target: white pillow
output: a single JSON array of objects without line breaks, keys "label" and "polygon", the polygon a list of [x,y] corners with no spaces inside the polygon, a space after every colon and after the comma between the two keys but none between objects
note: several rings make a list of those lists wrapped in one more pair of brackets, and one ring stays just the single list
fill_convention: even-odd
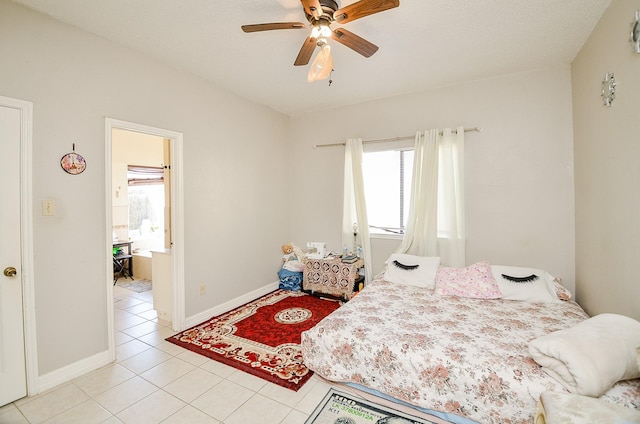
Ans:
[{"label": "white pillow", "polygon": [[384,279],[389,282],[416,286],[431,289],[435,289],[436,274],[440,264],[440,257],[426,257],[407,254],[392,254],[388,260],[387,267],[384,275]]},{"label": "white pillow", "polygon": [[[522,301],[547,303],[552,302],[563,302],[557,297],[555,288],[553,284],[554,277],[544,271],[539,269],[509,266],[492,265],[491,267],[494,278],[500,289],[503,295],[501,299],[508,300],[518,300]],[[525,278],[534,275],[537,277],[531,281],[519,282],[514,282],[503,276],[504,275],[517,278]]]}]

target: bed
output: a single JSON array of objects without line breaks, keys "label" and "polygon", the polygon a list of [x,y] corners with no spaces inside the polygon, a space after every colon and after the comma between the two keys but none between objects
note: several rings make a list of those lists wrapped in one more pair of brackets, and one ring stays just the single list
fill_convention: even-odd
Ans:
[{"label": "bed", "polygon": [[[485,292],[486,298],[479,298],[473,288],[474,297],[453,294],[458,288],[443,291],[434,281],[418,284],[408,284],[390,273],[392,266],[385,273],[378,276],[351,300],[302,335],[302,354],[306,365],[322,377],[330,381],[343,383],[456,423],[532,423],[541,394],[546,391],[567,392],[566,387],[546,372],[530,357],[529,346],[531,341],[545,335],[572,327],[590,318],[576,302],[557,299],[562,290],[553,277],[536,269],[539,278],[527,269],[491,266],[484,262],[485,272],[488,266],[499,292]],[[619,382],[600,397],[605,401],[640,410],[640,379]],[[421,268],[437,268],[438,278],[454,280],[461,276],[460,269],[450,269],[431,263]],[[517,283],[503,279],[505,269],[519,274],[522,280],[533,274],[538,281]],[[410,265],[400,263],[405,269],[398,269],[399,273],[411,275]],[[523,286],[529,293],[517,294]],[[543,292],[544,301],[534,297]],[[464,268],[462,277],[468,281]]]}]

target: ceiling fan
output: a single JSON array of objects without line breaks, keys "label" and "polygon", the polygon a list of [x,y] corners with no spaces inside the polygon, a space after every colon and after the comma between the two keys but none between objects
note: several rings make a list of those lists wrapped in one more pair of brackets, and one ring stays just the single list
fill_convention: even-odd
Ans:
[{"label": "ceiling fan", "polygon": [[[311,32],[304,42],[294,63],[295,66],[303,66],[308,64],[316,47],[320,47],[320,51],[312,63],[308,76],[309,82],[326,78],[331,72],[333,65],[333,60],[327,40],[329,37],[368,58],[378,50],[378,46],[343,28],[332,30],[329,26],[334,23],[344,24],[360,18],[387,10],[399,6],[399,0],[361,0],[341,8],[335,0],[301,0],[306,17],[311,27]],[[285,29],[301,29],[308,28],[308,25],[301,22],[280,22],[246,25],[241,27],[245,33]]]}]

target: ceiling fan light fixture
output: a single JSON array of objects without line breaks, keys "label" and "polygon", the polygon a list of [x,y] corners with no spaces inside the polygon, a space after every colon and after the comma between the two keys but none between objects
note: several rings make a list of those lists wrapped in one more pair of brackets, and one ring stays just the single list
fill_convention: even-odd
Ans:
[{"label": "ceiling fan light fixture", "polygon": [[325,39],[330,37],[332,33],[332,31],[329,26],[325,23],[319,23],[321,24],[314,25],[311,31],[311,36],[312,38],[321,39]]},{"label": "ceiling fan light fixture", "polygon": [[320,50],[317,54],[311,65],[307,78],[308,82],[312,82],[325,79],[329,76],[333,68],[333,58],[331,54],[331,50],[329,44],[324,44]]},{"label": "ceiling fan light fixture", "polygon": [[[367,58],[377,52],[378,46],[343,28],[332,30],[329,26],[335,22],[343,24],[399,6],[399,0],[351,0],[350,5],[340,8],[337,0],[300,0],[307,20],[311,27],[310,33],[304,41],[293,64],[295,66],[305,66],[309,64],[316,47],[320,47],[308,74],[308,82],[324,79],[330,76],[333,69],[333,60],[327,41],[330,38]],[[309,27],[301,22],[275,22],[271,23],[244,25],[240,26],[244,32],[255,32],[286,29],[300,29]]]}]

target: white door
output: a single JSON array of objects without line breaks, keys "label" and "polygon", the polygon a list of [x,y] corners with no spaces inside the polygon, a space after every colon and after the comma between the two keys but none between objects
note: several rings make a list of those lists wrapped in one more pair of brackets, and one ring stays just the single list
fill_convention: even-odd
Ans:
[{"label": "white door", "polygon": [[24,333],[21,252],[20,210],[21,206],[20,190],[21,185],[20,174],[21,152],[21,125],[22,113],[20,109],[4,105],[0,97],[0,157],[2,161],[0,168],[0,332],[0,407],[27,395]]}]

